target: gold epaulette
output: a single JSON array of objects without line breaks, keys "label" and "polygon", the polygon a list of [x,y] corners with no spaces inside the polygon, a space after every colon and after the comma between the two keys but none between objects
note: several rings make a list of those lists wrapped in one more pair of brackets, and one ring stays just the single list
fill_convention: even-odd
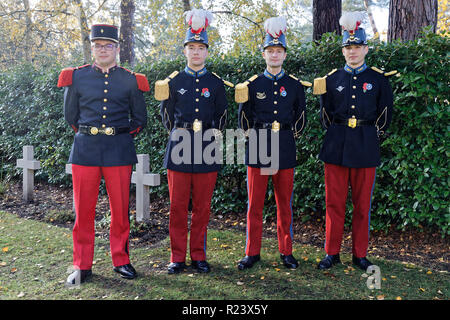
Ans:
[{"label": "gold epaulette", "polygon": [[327,74],[328,76],[331,75],[337,71],[336,67],[335,69],[334,69]]},{"label": "gold epaulette", "polygon": [[331,75],[337,71],[337,69],[335,68],[326,75],[323,77],[315,78],[314,81],[313,94],[316,95],[321,95],[327,92],[326,89],[326,78]]},{"label": "gold epaulette", "polygon": [[234,87],[234,84],[228,81],[224,80],[218,75],[215,73],[213,72],[211,73],[219,79],[222,80],[224,84],[232,88]]},{"label": "gold epaulette", "polygon": [[313,84],[307,81],[299,80],[298,78],[291,74],[289,74],[290,77],[295,80],[300,82],[303,86],[307,87],[311,87],[312,85]]},{"label": "gold epaulette", "polygon": [[311,87],[312,85],[312,83],[307,81],[300,80],[300,82],[303,86],[307,87]]},{"label": "gold epaulette", "polygon": [[398,78],[400,75],[400,73],[396,70],[392,70],[394,71],[387,72],[383,74],[388,77],[394,75],[396,75]]},{"label": "gold epaulette", "polygon": [[169,84],[170,80],[171,80],[176,77],[179,73],[178,71],[174,71],[174,72],[170,74],[167,78],[163,80],[159,80],[155,82],[155,99],[159,101],[163,101],[168,99],[170,94]]},{"label": "gold epaulette", "polygon": [[395,70],[388,72],[384,72],[384,71],[379,69],[375,67],[371,67],[371,69],[379,73],[384,75],[384,76],[388,77],[393,75],[400,76],[400,72],[399,74],[397,70]]},{"label": "gold epaulette", "polygon": [[381,74],[384,74],[384,71],[381,70],[376,67],[371,67],[371,69]]},{"label": "gold epaulette", "polygon": [[249,97],[248,84],[255,80],[257,77],[258,79],[258,75],[254,75],[248,80],[242,83],[237,84],[235,87],[235,101],[238,103],[244,103],[248,101]]}]

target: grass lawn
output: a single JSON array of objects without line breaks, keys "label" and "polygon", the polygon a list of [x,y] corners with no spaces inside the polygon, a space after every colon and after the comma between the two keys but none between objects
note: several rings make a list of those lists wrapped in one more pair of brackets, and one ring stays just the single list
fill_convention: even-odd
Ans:
[{"label": "grass lawn", "polygon": [[297,270],[288,270],[280,263],[276,239],[263,239],[262,260],[249,270],[239,271],[236,267],[244,252],[245,235],[237,232],[208,230],[208,258],[212,271],[208,274],[197,274],[191,268],[179,275],[168,275],[166,270],[170,255],[168,239],[153,247],[130,247],[131,260],[140,277],[132,281],[121,279],[112,269],[108,240],[96,239],[93,275],[90,281],[77,288],[66,288],[64,284],[72,261],[72,243],[71,230],[57,227],[41,222],[22,219],[12,214],[0,212],[0,300],[21,299],[89,299],[104,300],[113,299],[130,300],[153,299],[179,300],[184,299],[206,299],[217,300],[230,299],[251,300],[344,299],[383,300],[435,299],[448,300],[450,296],[450,278],[448,273],[376,258],[371,259],[381,270],[381,289],[369,289],[366,284],[367,276],[362,270],[353,268],[350,255],[343,255],[340,259],[344,262],[327,272],[315,269],[318,261],[324,254],[322,249],[304,245],[294,245],[294,256],[301,262]]}]

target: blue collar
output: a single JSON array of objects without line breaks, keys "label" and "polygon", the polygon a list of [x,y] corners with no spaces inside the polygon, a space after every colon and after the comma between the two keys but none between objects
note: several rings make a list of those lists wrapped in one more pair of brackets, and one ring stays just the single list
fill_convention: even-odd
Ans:
[{"label": "blue collar", "polygon": [[284,76],[285,75],[285,71],[283,69],[276,75],[272,75],[269,71],[268,73],[267,68],[264,72],[264,76],[271,80],[278,80]]},{"label": "blue collar", "polygon": [[354,69],[350,67],[346,64],[344,67],[344,70],[349,73],[352,74],[358,74],[362,72],[367,69],[367,65],[365,63],[359,67]]},{"label": "blue collar", "polygon": [[207,72],[206,67],[205,67],[197,72],[193,70],[187,66],[186,66],[184,70],[186,74],[187,74],[193,77],[200,77],[206,74]]}]

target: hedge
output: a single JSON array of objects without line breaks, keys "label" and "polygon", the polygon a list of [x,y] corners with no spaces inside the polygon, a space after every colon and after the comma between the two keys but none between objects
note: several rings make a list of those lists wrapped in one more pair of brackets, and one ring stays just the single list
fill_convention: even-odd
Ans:
[{"label": "hedge", "polygon": [[[372,230],[387,230],[392,226],[402,229],[409,227],[438,229],[444,237],[449,234],[450,214],[448,204],[450,178],[447,171],[449,152],[449,63],[450,41],[448,36],[424,32],[420,38],[412,42],[371,43],[366,64],[387,70],[398,70],[402,76],[390,78],[395,97],[393,120],[386,139],[382,143],[382,162],[377,171],[377,180],[372,204],[371,223]],[[15,160],[21,156],[21,147],[27,144],[35,146],[35,156],[42,162],[42,170],[36,171],[36,179],[60,186],[69,186],[72,180],[64,172],[64,166],[68,158],[73,137],[73,132],[62,118],[63,90],[56,87],[59,71],[68,65],[32,66],[23,64],[16,66],[0,74],[0,179],[20,178],[20,170],[15,168]],[[323,213],[325,207],[323,165],[318,156],[324,132],[319,123],[319,99],[307,89],[307,110],[308,124],[302,137],[297,141],[299,166],[295,170],[294,199],[293,203],[294,213],[304,221],[318,213]],[[334,68],[341,68],[344,63],[340,47],[340,38],[328,33],[320,42],[294,44],[289,47],[287,59],[284,66],[287,72],[312,83],[315,77],[322,76]],[[136,139],[137,152],[150,154],[151,171],[162,175],[162,185],[151,190],[154,197],[167,197],[168,193],[162,161],[168,136],[160,122],[158,102],[153,99],[153,88],[146,96],[149,119],[147,127]],[[246,178],[246,166],[241,164],[225,165],[218,178],[212,204],[214,211],[224,214],[232,212],[245,212],[247,207]],[[249,52],[238,57],[226,56],[211,56],[207,63],[207,68],[234,84],[241,82],[264,70],[264,62],[259,52]],[[136,67],[135,71],[146,74],[152,86],[157,79],[163,79],[173,71],[184,68],[185,58],[181,55],[170,61],[150,61]],[[229,121],[226,128],[235,128],[237,124],[237,105],[234,101],[234,90],[227,89],[229,105]],[[276,211],[273,191],[269,187],[264,212],[265,216],[274,215]]]}]

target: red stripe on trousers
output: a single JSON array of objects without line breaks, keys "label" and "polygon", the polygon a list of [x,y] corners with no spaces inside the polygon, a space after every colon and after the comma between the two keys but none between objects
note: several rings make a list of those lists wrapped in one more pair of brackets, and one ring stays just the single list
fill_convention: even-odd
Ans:
[{"label": "red stripe on trousers", "polygon": [[[247,234],[246,255],[252,256],[260,254],[261,246],[264,202],[265,198],[269,175],[261,175],[261,169],[248,166],[247,171],[248,202],[247,223]],[[277,233],[280,254],[288,255],[292,254],[292,240],[291,235],[292,217],[291,200],[293,188],[294,168],[278,170],[277,174],[271,175],[274,188],[275,198],[277,206]]]},{"label": "red stripe on trousers", "polygon": [[326,233],[325,250],[327,254],[334,255],[340,252],[345,220],[346,203],[349,185],[352,191],[353,212],[352,219],[352,254],[359,258],[365,257],[367,252],[369,237],[369,217],[373,187],[375,182],[375,176],[376,168],[351,168],[325,163],[325,180],[326,202]]},{"label": "red stripe on trousers", "polygon": [[128,250],[129,244],[129,192],[131,178],[132,166],[99,167],[91,166],[83,166],[72,164],[72,175],[76,216],[76,220],[73,230],[73,264],[83,270],[91,269],[94,253],[95,231],[95,210],[98,197],[100,181],[103,175],[109,199],[111,214],[110,237],[110,246],[112,261],[114,266],[120,266],[130,263]]},{"label": "red stripe on trousers", "polygon": [[171,246],[171,262],[184,262],[186,258],[187,248],[188,226],[188,207],[191,194],[192,192],[192,210],[190,234],[190,255],[192,260],[201,261],[206,260],[206,245],[207,227],[210,215],[211,200],[217,177],[217,172],[201,173],[189,173],[173,171],[169,169],[167,174],[170,198],[170,210],[169,231]]}]

